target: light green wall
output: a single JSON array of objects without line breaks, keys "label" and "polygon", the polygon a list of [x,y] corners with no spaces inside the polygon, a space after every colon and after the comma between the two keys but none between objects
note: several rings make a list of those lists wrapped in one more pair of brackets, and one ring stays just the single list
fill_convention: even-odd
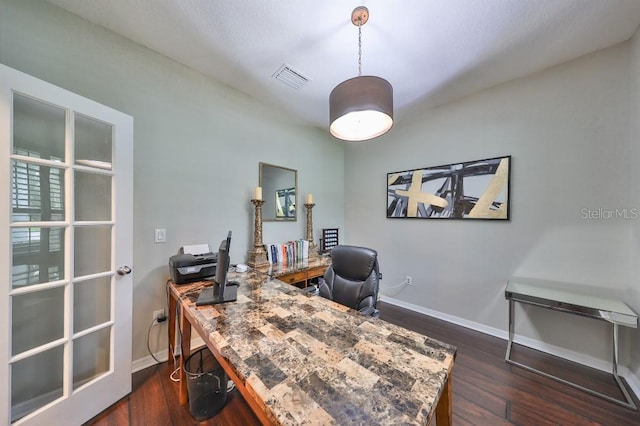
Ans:
[{"label": "light green wall", "polygon": [[[582,284],[585,288],[602,287],[597,292],[629,300],[629,294],[637,289],[637,280],[632,279],[630,264],[637,264],[640,258],[631,251],[631,227],[640,223],[640,219],[631,219],[632,209],[640,206],[630,202],[630,172],[638,163],[630,163],[630,126],[639,119],[630,119],[630,43],[624,43],[433,109],[419,111],[400,118],[389,133],[370,145],[346,147],[345,225],[351,241],[379,249],[384,286],[398,285],[407,274],[413,277],[412,287],[383,290],[384,295],[442,317],[505,337],[508,305],[504,297],[504,288],[511,275]],[[511,197],[511,218],[510,222],[385,219],[385,173],[500,156],[512,154]],[[609,368],[611,331],[608,325],[550,311],[518,308],[516,333],[560,353],[603,368]],[[584,219],[583,209],[628,210],[630,217],[610,220]],[[631,345],[638,345],[637,339],[625,329],[623,359],[628,366]],[[631,307],[640,313],[640,305],[636,299]]]},{"label": "light green wall", "polygon": [[[181,245],[206,242],[216,247],[229,230],[233,230],[232,262],[243,262],[248,248],[252,245],[253,207],[249,201],[258,182],[258,163],[262,161],[298,170],[299,198],[313,192],[316,205],[313,211],[316,242],[323,227],[344,227],[344,148],[323,130],[302,125],[271,106],[260,104],[245,94],[213,81],[194,71],[169,59],[47,3],[37,0],[0,0],[0,62],[54,84],[134,116],[134,295],[133,360],[147,357],[146,336],[152,312],[165,306],[165,283],[168,277],[167,260]],[[280,241],[302,238],[305,234],[305,217],[303,213],[295,223],[267,223],[264,227],[264,241]],[[153,228],[167,228],[167,244],[153,244]],[[152,341],[152,347],[166,349],[164,325],[159,338]]]}]

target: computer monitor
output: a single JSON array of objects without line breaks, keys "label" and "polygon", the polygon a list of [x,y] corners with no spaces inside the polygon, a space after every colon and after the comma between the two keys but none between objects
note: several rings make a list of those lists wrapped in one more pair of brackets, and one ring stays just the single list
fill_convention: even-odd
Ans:
[{"label": "computer monitor", "polygon": [[230,263],[230,248],[232,232],[230,230],[226,239],[221,242],[218,252],[216,271],[213,286],[202,290],[196,302],[196,306],[209,305],[235,301],[237,297],[237,282],[227,282],[227,273]]}]

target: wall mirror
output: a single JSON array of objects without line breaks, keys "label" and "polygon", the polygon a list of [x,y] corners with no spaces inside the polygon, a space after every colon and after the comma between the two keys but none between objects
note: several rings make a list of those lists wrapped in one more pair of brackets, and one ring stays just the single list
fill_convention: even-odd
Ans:
[{"label": "wall mirror", "polygon": [[265,201],[262,208],[262,215],[263,221],[297,221],[297,170],[261,162],[259,164],[259,184],[262,188],[263,200]]}]

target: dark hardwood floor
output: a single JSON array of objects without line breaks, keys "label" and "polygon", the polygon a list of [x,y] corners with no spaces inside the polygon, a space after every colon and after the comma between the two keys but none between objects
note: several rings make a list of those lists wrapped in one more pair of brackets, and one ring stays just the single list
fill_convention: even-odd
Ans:
[{"label": "dark hardwood floor", "polygon": [[[458,352],[453,371],[453,412],[455,425],[640,425],[639,413],[517,367],[506,364],[504,360],[506,341],[385,303],[379,303],[382,319],[422,333],[431,337],[457,346]],[[237,391],[232,392],[226,405],[214,418],[199,423],[191,417],[188,406],[179,406],[177,402],[177,384],[171,381],[169,367],[164,363],[133,374],[133,392],[90,421],[87,425],[257,425],[258,421]],[[513,351],[513,358],[551,373],[619,398],[620,394],[611,375],[516,345]]]}]

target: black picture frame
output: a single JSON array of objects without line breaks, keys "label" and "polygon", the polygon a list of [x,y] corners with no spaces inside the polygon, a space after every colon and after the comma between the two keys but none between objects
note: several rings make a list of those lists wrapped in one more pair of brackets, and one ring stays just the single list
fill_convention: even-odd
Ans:
[{"label": "black picture frame", "polygon": [[510,207],[511,155],[480,160],[448,164],[439,166],[387,173],[387,218],[444,219],[477,220],[510,220]]}]

